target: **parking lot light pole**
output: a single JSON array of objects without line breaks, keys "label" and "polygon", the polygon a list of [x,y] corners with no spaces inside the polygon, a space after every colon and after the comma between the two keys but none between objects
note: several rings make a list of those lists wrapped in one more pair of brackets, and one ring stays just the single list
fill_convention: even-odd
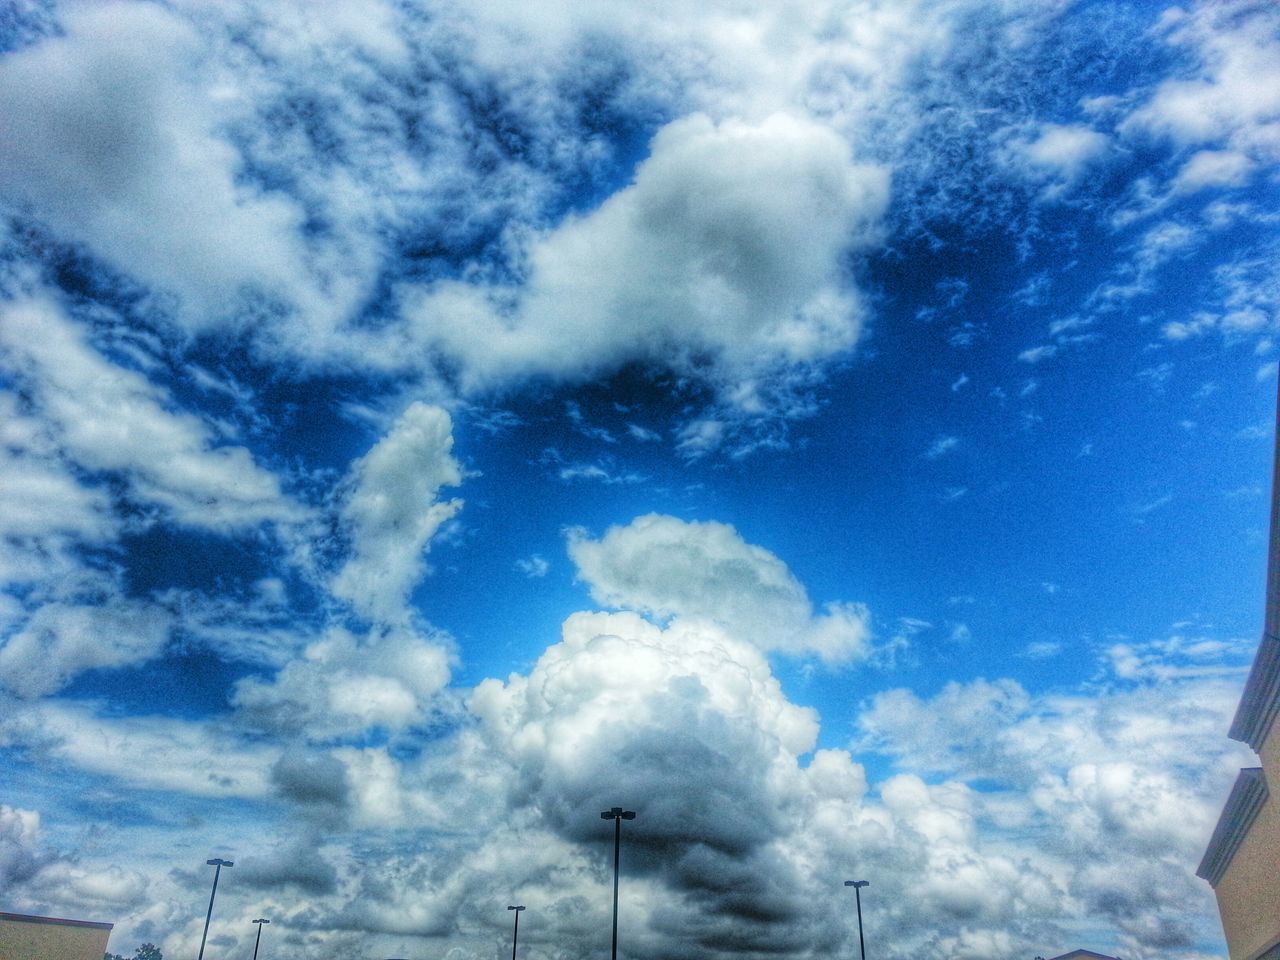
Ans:
[{"label": "parking lot light pole", "polygon": [[516,960],[516,947],[518,939],[518,925],[520,912],[527,908],[523,905],[510,905],[506,908],[510,911],[514,911],[515,920],[513,934],[512,960]]},{"label": "parking lot light pole", "polygon": [[620,807],[614,807],[609,810],[603,811],[600,815],[602,819],[613,820],[615,825],[614,874],[612,945],[611,960],[617,960],[617,932],[620,852],[620,836],[622,820],[633,820],[637,814],[633,811],[627,811]]},{"label": "parking lot light pole", "polygon": [[215,875],[199,952],[198,960],[202,960],[215,897],[221,868],[224,866],[229,868],[235,865],[231,861],[214,858],[206,861],[207,865],[215,865]]},{"label": "parking lot light pole", "polygon": [[257,960],[262,930],[262,925],[272,922],[268,919],[259,918],[252,921],[253,923],[257,925],[257,934],[255,942],[255,947],[253,956],[253,960]]},{"label": "parking lot light pole", "polygon": [[857,911],[860,950],[861,960],[865,960],[865,947],[863,935],[863,930],[862,917],[860,905],[860,889],[869,885],[869,881],[863,880],[858,880],[854,881],[848,880],[843,882],[846,887],[854,887]]}]

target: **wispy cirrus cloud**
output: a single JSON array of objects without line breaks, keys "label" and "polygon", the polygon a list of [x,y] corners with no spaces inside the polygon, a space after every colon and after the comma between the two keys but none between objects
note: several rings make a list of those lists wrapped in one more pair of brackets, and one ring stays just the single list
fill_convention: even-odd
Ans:
[{"label": "wispy cirrus cloud", "polygon": [[138,504],[163,510],[180,524],[226,531],[272,521],[286,522],[300,519],[306,511],[283,492],[277,475],[259,466],[245,446],[223,443],[215,431],[197,416],[174,408],[172,397],[141,373],[111,362],[90,344],[85,330],[48,299],[5,304],[0,334],[4,368],[28,389],[25,414],[48,430],[58,455],[87,472],[120,476]]}]

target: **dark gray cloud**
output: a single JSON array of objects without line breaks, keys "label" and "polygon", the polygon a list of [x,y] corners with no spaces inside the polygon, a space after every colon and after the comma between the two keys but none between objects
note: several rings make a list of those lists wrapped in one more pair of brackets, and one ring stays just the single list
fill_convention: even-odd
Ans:
[{"label": "dark gray cloud", "polygon": [[285,751],[271,768],[270,779],[280,796],[293,803],[334,812],[344,811],[350,804],[350,788],[347,777],[347,769],[341,762],[328,755],[308,754],[300,744],[296,749]]},{"label": "dark gray cloud", "polygon": [[319,848],[321,837],[313,834],[282,849],[263,854],[250,854],[237,862],[235,868],[235,881],[260,890],[270,890],[276,896],[288,896],[287,892],[281,888],[291,887],[302,893],[317,895],[333,893],[337,887],[338,879],[337,870]]}]

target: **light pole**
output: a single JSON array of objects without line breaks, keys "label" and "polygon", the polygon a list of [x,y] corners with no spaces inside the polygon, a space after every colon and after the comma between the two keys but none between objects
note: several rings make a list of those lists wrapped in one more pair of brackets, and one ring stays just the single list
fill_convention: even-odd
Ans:
[{"label": "light pole", "polygon": [[262,918],[251,921],[257,925],[257,934],[255,942],[255,947],[253,956],[253,960],[257,960],[258,951],[260,943],[262,928],[262,924],[268,924],[272,921],[268,919],[260,919]]},{"label": "light pole", "polygon": [[221,868],[225,866],[229,868],[234,865],[231,861],[214,858],[206,861],[207,865],[215,865],[215,875],[207,914],[199,952],[198,960],[202,960],[205,943],[209,926]]},{"label": "light pole", "polygon": [[614,807],[600,814],[602,819],[615,821],[614,878],[613,909],[612,936],[612,947],[611,960],[617,960],[617,929],[619,878],[620,840],[621,824],[622,820],[633,820],[637,814],[633,811],[627,811],[620,807]]},{"label": "light pole", "polygon": [[863,880],[852,881],[848,880],[843,882],[845,886],[854,888],[857,907],[857,911],[861,960],[865,960],[865,945],[863,937],[862,915],[860,905],[860,889],[869,885],[869,881]]},{"label": "light pole", "polygon": [[514,925],[513,937],[512,960],[516,960],[516,949],[518,938],[518,925],[520,912],[526,909],[524,905],[510,905],[506,908],[510,911],[514,911],[514,916],[515,920]]}]

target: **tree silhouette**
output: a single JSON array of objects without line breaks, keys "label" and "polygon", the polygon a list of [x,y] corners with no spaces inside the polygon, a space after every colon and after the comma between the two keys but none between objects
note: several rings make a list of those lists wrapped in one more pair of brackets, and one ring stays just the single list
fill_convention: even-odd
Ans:
[{"label": "tree silhouette", "polygon": [[[158,947],[151,943],[145,943],[136,948],[132,960],[163,960],[163,956],[162,951]],[[123,955],[105,952],[103,960],[131,960]]]}]

